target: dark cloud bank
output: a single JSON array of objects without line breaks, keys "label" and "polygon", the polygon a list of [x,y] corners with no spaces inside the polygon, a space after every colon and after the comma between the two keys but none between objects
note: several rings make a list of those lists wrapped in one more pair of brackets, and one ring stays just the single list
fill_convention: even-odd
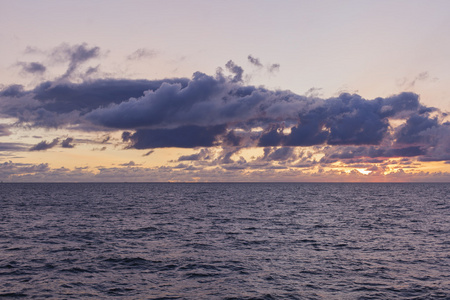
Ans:
[{"label": "dark cloud bank", "polygon": [[[31,90],[25,90],[22,86],[14,85],[7,87],[0,92],[0,112],[3,117],[16,117],[19,124],[43,127],[60,127],[69,125],[80,130],[123,130],[122,138],[129,148],[146,149],[169,147],[191,148],[220,146],[225,147],[279,147],[283,148],[313,146],[325,147],[326,160],[330,161],[361,158],[417,157],[421,160],[450,160],[450,123],[442,121],[444,115],[438,109],[422,105],[417,94],[407,92],[385,98],[365,99],[358,95],[345,93],[340,96],[326,99],[298,95],[289,91],[274,91],[259,87],[244,85],[242,81],[244,70],[230,60],[226,65],[227,74],[221,69],[213,76],[198,72],[190,79],[182,78],[155,80],[101,79],[74,83],[58,81],[43,83]],[[69,76],[79,64],[92,57],[98,56],[98,48],[85,48],[59,50],[69,61],[69,68],[64,77]],[[37,144],[30,150],[43,150],[54,146],[58,141]],[[271,154],[274,159],[282,160],[290,154],[290,149]],[[249,62],[256,66],[262,65],[258,59],[248,56]],[[36,65],[23,65],[31,70],[46,70]],[[71,140],[62,141],[62,147],[72,148]]]}]

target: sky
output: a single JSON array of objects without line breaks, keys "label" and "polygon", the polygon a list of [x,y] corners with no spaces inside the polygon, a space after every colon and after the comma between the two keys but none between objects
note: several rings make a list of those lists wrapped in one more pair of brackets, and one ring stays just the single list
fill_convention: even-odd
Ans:
[{"label": "sky", "polygon": [[274,182],[450,182],[450,176],[450,47],[450,1],[411,1],[301,1],[114,1],[0,1],[0,180],[6,182]]}]

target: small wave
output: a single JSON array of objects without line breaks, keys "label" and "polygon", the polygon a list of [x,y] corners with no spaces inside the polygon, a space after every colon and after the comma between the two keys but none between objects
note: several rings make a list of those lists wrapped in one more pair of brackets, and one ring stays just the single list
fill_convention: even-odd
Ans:
[{"label": "small wave", "polygon": [[131,232],[135,233],[134,232],[138,233],[139,232],[150,232],[157,231],[158,229],[158,228],[150,226],[146,227],[145,227],[134,229],[127,229],[123,231],[126,232]]},{"label": "small wave", "polygon": [[58,272],[62,272],[77,273],[91,273],[94,271],[78,267],[74,267],[72,268],[62,269]]},{"label": "small wave", "polygon": [[13,248],[8,248],[4,250],[6,251],[20,251],[29,250],[33,248],[31,247],[11,247]]},{"label": "small wave", "polygon": [[212,277],[216,277],[220,275],[221,274],[215,273],[203,273],[191,272],[186,274],[186,277],[191,279],[194,278],[201,278]]},{"label": "small wave", "polygon": [[160,266],[161,263],[162,265],[162,261],[155,261],[149,260],[139,257],[127,257],[123,258],[108,258],[103,260],[103,262],[108,264],[109,265],[113,265],[110,267],[118,269],[136,268],[138,269],[145,268],[153,268],[156,266]]},{"label": "small wave", "polygon": [[0,276],[17,276],[28,275],[32,275],[35,273],[28,272],[24,270],[13,270],[15,271],[7,272],[0,272]]},{"label": "small wave", "polygon": [[205,264],[190,264],[183,266],[178,269],[181,270],[194,270],[199,269],[212,270],[219,271],[221,270],[217,267],[213,265]]},{"label": "small wave", "polygon": [[11,298],[19,298],[28,297],[28,295],[23,293],[17,293],[14,292],[10,293],[4,293],[0,294],[0,297]]},{"label": "small wave", "polygon": [[107,291],[107,294],[115,296],[123,296],[128,294],[133,291],[134,291],[134,289],[128,288],[112,288]]}]

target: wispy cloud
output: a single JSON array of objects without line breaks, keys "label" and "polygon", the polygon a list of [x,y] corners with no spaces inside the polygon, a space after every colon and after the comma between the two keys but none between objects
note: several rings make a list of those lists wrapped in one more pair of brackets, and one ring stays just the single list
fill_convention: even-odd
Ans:
[{"label": "wispy cloud", "polygon": [[53,60],[60,62],[68,62],[69,64],[67,69],[65,73],[61,77],[61,79],[65,79],[70,77],[78,68],[82,64],[91,59],[96,58],[100,56],[100,47],[90,47],[85,43],[78,45],[73,45],[63,44],[55,48],[52,52],[50,56]]},{"label": "wispy cloud", "polygon": [[42,74],[46,71],[46,67],[42,64],[37,62],[20,62],[16,64],[21,67],[23,72],[25,73],[36,74]]},{"label": "wispy cloud", "polygon": [[259,59],[252,56],[253,55],[248,55],[248,61],[255,66],[260,67],[262,67],[263,66]]},{"label": "wispy cloud", "polygon": [[145,48],[141,48],[139,49],[138,49],[131,54],[127,56],[127,59],[130,60],[139,60],[151,58],[155,57],[157,55],[157,51],[150,49]]},{"label": "wispy cloud", "polygon": [[30,148],[30,151],[41,151],[50,149],[54,147],[58,144],[59,140],[58,138],[55,138],[52,142],[42,141]]}]

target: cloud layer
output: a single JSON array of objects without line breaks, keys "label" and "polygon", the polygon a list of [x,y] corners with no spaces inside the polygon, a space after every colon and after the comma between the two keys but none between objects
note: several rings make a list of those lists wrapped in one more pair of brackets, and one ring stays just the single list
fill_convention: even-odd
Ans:
[{"label": "cloud layer", "polygon": [[[446,116],[437,109],[422,105],[417,94],[406,92],[383,98],[365,99],[358,95],[345,93],[333,98],[320,98],[316,95],[302,96],[289,91],[273,90],[244,84],[244,70],[231,60],[213,76],[196,71],[191,78],[179,78],[156,80],[108,79],[85,80],[77,83],[68,80],[81,64],[100,55],[100,49],[83,44],[74,46],[61,45],[52,52],[55,58],[69,63],[67,71],[59,79],[44,82],[29,90],[19,85],[11,85],[0,91],[0,117],[15,118],[17,125],[45,128],[58,128],[63,127],[85,131],[121,131],[124,148],[149,149],[172,147],[186,148],[219,147],[229,150],[218,160],[229,168],[245,168],[249,166],[244,159],[231,160],[241,148],[264,147],[265,154],[259,162],[276,161],[279,168],[285,162],[290,161],[302,165],[313,164],[314,160],[298,154],[293,148],[316,147],[323,155],[318,163],[331,164],[337,161],[355,162],[359,160],[380,160],[399,157],[414,157],[422,161],[450,161],[450,123],[445,121]],[[28,150],[37,151],[50,149],[59,143],[59,138],[49,142],[43,141],[33,146]],[[40,73],[46,70],[44,65],[37,63],[24,64],[23,71]],[[138,49],[130,59],[138,59],[151,53],[144,49]],[[61,143],[62,148],[74,148],[73,138],[65,138]],[[251,64],[258,68],[263,66],[259,59],[249,55],[248,59]],[[210,156],[204,153],[195,157],[185,157],[179,161],[200,160]],[[0,128],[0,135],[10,135],[9,127],[3,124]],[[272,71],[280,67],[275,64],[269,66]]]}]

